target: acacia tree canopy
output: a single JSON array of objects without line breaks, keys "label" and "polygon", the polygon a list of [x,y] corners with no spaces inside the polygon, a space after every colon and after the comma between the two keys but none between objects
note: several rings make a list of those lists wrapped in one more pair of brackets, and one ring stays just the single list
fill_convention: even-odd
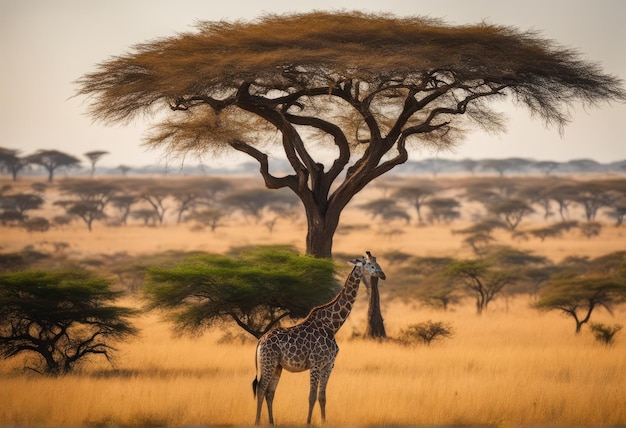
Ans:
[{"label": "acacia tree canopy", "polygon": [[626,251],[619,251],[591,260],[574,261],[563,266],[563,272],[553,277],[542,292],[540,299],[533,305],[537,309],[545,311],[557,310],[574,319],[576,326],[576,333],[580,332],[583,325],[589,321],[595,308],[604,307],[610,314],[614,305],[622,303],[626,300]]},{"label": "acacia tree canopy", "polygon": [[115,350],[114,344],[136,334],[137,330],[129,320],[137,314],[136,310],[112,304],[121,296],[121,292],[112,290],[108,281],[81,270],[57,271],[24,270],[0,274],[0,358],[10,358],[23,353],[37,355],[44,371],[51,374],[69,373],[76,365],[92,356],[102,355],[110,362]]},{"label": "acacia tree canopy", "polygon": [[326,302],[336,293],[338,285],[334,279],[334,265],[331,260],[299,255],[296,251],[283,247],[269,247],[239,250],[235,257],[210,254],[202,254],[190,257],[173,267],[152,268],[148,270],[148,282],[144,288],[148,308],[168,310],[172,320],[179,331],[198,331],[224,321],[234,322],[247,332],[258,338],[268,331],[285,317],[302,318],[315,306]]},{"label": "acacia tree canopy", "polygon": [[55,150],[38,150],[37,152],[26,157],[24,162],[40,165],[48,171],[48,182],[52,182],[55,170],[63,167],[70,168],[79,166],[80,160],[73,156],[66,153]]},{"label": "acacia tree canopy", "polygon": [[[502,130],[502,118],[488,107],[488,101],[508,96],[548,124],[562,126],[568,121],[568,107],[576,102],[625,101],[626,93],[619,79],[602,71],[598,65],[584,60],[572,49],[563,48],[533,32],[489,24],[452,26],[436,19],[347,12],[316,12],[290,15],[267,15],[251,22],[199,22],[196,30],[139,44],[129,53],[111,58],[78,80],[78,95],[91,96],[90,113],[94,119],[110,123],[129,121],[143,114],[163,113],[147,138],[147,144],[165,148],[171,152],[215,155],[232,148],[257,160],[267,188],[287,187],[296,193],[304,205],[308,219],[307,253],[330,257],[333,237],[343,209],[355,195],[374,179],[407,160],[410,147],[424,142],[446,147],[455,142],[471,124],[491,130]],[[293,171],[285,174],[271,173],[268,152],[271,146],[282,147]],[[335,159],[324,164],[318,159],[320,143],[335,153]]]}]

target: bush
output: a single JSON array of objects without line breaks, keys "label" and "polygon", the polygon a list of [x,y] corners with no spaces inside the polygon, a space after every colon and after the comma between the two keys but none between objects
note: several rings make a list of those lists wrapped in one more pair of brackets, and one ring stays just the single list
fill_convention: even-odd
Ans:
[{"label": "bush", "polygon": [[23,224],[27,231],[32,232],[45,232],[49,230],[50,226],[50,222],[46,218],[40,217],[34,217],[24,221]]},{"label": "bush", "polygon": [[454,330],[450,323],[436,322],[429,320],[428,321],[408,326],[406,329],[401,330],[399,340],[402,344],[410,345],[418,343],[429,345],[434,341],[446,338],[452,338],[454,334]]},{"label": "bush", "polygon": [[608,346],[613,344],[615,334],[621,330],[623,326],[618,324],[611,326],[600,323],[593,323],[589,325],[596,340]]}]

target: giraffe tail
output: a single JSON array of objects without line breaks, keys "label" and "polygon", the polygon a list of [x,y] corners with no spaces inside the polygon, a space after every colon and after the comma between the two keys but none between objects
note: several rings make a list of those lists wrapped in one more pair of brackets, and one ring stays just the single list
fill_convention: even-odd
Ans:
[{"label": "giraffe tail", "polygon": [[257,350],[255,353],[255,366],[256,372],[255,377],[252,383],[253,395],[255,399],[256,397],[258,381],[258,342],[257,344]]}]

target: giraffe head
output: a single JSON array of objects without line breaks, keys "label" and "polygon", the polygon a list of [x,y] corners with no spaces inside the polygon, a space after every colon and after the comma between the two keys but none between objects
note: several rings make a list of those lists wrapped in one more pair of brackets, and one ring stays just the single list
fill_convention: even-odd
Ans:
[{"label": "giraffe head", "polygon": [[376,257],[372,256],[372,255],[368,250],[363,258],[354,260],[351,263],[362,268],[364,282],[367,288],[369,285],[369,278],[374,277],[379,278],[385,280],[386,276],[381,268],[376,261]]}]

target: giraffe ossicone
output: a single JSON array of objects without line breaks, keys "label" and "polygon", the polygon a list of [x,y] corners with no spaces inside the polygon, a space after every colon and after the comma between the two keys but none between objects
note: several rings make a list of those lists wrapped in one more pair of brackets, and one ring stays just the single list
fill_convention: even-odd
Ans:
[{"label": "giraffe ossicone", "polygon": [[376,277],[384,280],[387,277],[368,250],[364,257],[351,261],[353,268],[340,291],[329,303],[313,308],[304,320],[289,328],[275,328],[261,337],[257,345],[256,352],[257,375],[253,382],[253,390],[257,399],[256,425],[260,423],[262,406],[264,399],[267,404],[269,423],[274,424],[273,411],[272,407],[275,391],[283,369],[292,372],[310,371],[309,406],[307,424],[311,423],[312,412],[316,401],[320,404],[322,421],[325,421],[326,387],[339,349],[334,336],[344,323],[352,310],[361,280],[366,276]]}]

